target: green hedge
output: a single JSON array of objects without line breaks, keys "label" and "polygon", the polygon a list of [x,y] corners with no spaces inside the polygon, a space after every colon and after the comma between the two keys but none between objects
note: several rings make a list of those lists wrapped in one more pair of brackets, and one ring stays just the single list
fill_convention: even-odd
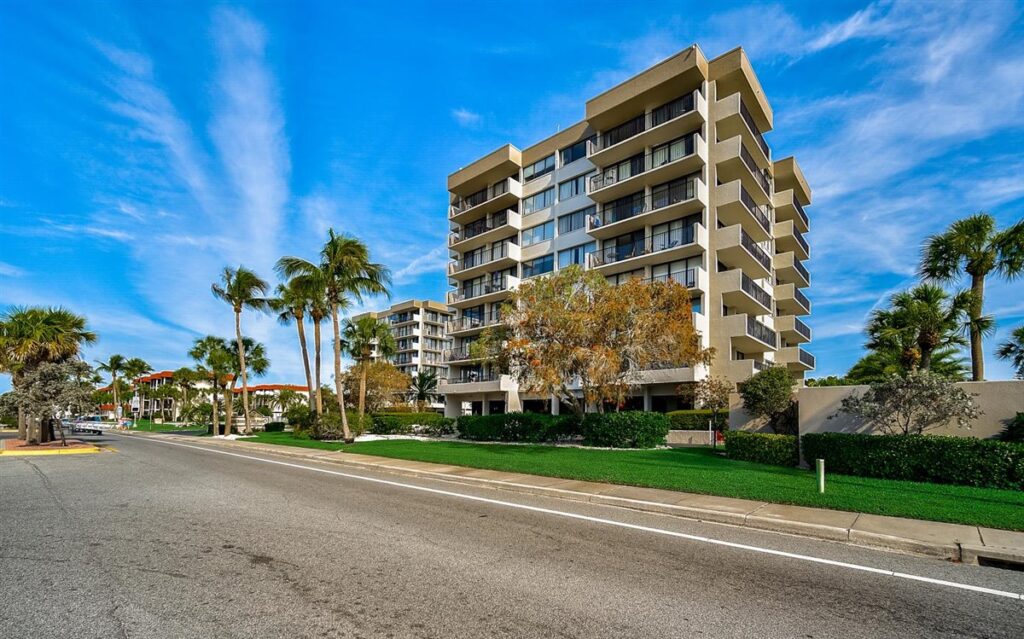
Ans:
[{"label": "green hedge", "polygon": [[538,442],[550,442],[577,434],[576,419],[572,416],[558,416],[536,413],[512,413],[459,417],[456,424],[460,438],[477,441]]},{"label": "green hedge", "polygon": [[636,411],[591,414],[586,415],[581,426],[584,445],[621,448],[648,448],[664,444],[670,427],[669,418],[660,413]]},{"label": "green hedge", "polygon": [[[690,410],[679,410],[665,413],[670,422],[672,429],[679,430],[707,430],[709,421],[712,421],[712,411],[701,409],[694,409]],[[728,411],[720,411],[718,415],[718,422],[716,425],[716,430],[724,430],[724,426],[728,425]]]},{"label": "green hedge", "polygon": [[824,459],[827,471],[841,474],[902,480],[1024,490],[1024,448],[1022,444],[972,438],[923,435],[865,435],[834,433],[804,434],[802,441],[805,460]]},{"label": "green hedge", "polygon": [[726,454],[731,459],[781,466],[794,467],[799,464],[799,450],[796,436],[738,431],[727,431],[725,435]]},{"label": "green hedge", "polygon": [[1015,417],[1008,422],[1006,427],[997,438],[1005,442],[1009,442],[1024,443],[1024,413],[1017,413]]},{"label": "green hedge", "polygon": [[283,432],[286,426],[285,422],[279,421],[272,421],[274,422],[269,422],[264,425],[264,432]]},{"label": "green hedge", "polygon": [[411,434],[415,432],[422,432],[426,434],[439,435],[454,433],[454,420],[447,418],[440,414],[432,412],[422,413],[392,413],[379,413],[372,415],[372,421],[369,426],[369,432],[376,434]]}]

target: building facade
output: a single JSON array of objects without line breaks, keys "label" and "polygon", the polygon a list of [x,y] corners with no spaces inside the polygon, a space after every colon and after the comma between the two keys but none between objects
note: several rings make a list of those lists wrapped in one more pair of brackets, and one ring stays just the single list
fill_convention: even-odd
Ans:
[{"label": "building facade", "polygon": [[814,368],[814,358],[805,347],[812,333],[801,317],[810,314],[807,231],[811,192],[795,158],[774,159],[764,134],[772,129],[773,112],[741,47],[709,61],[694,45],[586,102],[584,120],[526,149],[506,145],[448,176],[451,263],[448,304],[457,311],[449,330],[454,345],[445,355],[449,373],[442,386],[447,414],[502,412],[540,406],[549,398],[530,397],[483,359],[474,359],[469,347],[485,327],[500,322],[501,305],[521,281],[576,264],[601,272],[612,284],[634,277],[651,280],[674,279],[690,288],[696,328],[716,354],[711,366],[647,371],[630,405],[647,410],[672,410],[685,404],[676,389],[712,374],[740,383],[768,365],[786,365],[797,377]]},{"label": "building facade", "polygon": [[[397,346],[395,354],[387,359],[402,372],[412,376],[421,371],[434,372],[440,380],[447,376],[447,366],[444,360],[444,354],[452,349],[452,342],[447,333],[448,326],[455,313],[445,304],[428,300],[408,300],[381,311],[364,313],[353,317],[353,321],[366,317],[373,317],[389,324]],[[375,362],[380,358],[375,346],[372,358]]]}]

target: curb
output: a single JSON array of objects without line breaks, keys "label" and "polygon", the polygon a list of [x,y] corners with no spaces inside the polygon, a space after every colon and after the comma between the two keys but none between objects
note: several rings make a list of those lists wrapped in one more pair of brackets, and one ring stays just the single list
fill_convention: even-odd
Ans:
[{"label": "curb", "polygon": [[[631,486],[609,484],[607,490],[591,493],[556,487],[560,484],[572,485],[573,480],[535,476],[548,485],[537,485],[471,476],[472,471],[485,471],[465,466],[465,474],[453,474],[389,465],[391,458],[379,457],[381,464],[343,457],[345,452],[298,448],[305,451],[314,450],[315,454],[292,452],[289,447],[239,441],[215,440],[212,445],[327,463],[370,469],[391,474],[432,479],[511,492],[610,506],[704,522],[737,526],[757,530],[787,534],[857,546],[978,565],[986,560],[1002,563],[1024,565],[1024,548],[1012,548],[964,543],[943,543],[853,529],[853,524],[846,527],[762,516],[757,514],[763,509],[778,504],[764,504],[750,512],[733,512],[690,505],[657,502],[613,495],[616,491],[627,492]],[[678,499],[683,500],[693,497],[715,497],[681,492]],[[158,434],[134,432],[130,436],[165,438]],[[854,524],[861,516],[856,513],[844,513],[854,517]],[[833,514],[845,512],[817,508]]]},{"label": "curb", "polygon": [[92,447],[90,448],[76,448],[68,449],[38,450],[25,451],[11,450],[0,450],[0,456],[7,456],[11,457],[20,456],[35,456],[58,455],[87,454],[102,452],[99,447]]}]

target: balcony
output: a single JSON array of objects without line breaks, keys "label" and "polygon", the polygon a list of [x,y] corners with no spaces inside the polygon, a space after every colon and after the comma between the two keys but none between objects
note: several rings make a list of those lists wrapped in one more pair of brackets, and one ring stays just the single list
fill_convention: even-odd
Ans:
[{"label": "balcony", "polygon": [[725,139],[743,135],[744,144],[757,159],[759,164],[766,166],[771,165],[771,151],[763,135],[759,130],[750,111],[743,102],[740,93],[735,93],[717,101],[715,107],[716,127],[720,138]]},{"label": "balcony", "polygon": [[768,170],[759,166],[742,142],[742,136],[735,136],[716,143],[714,156],[717,166],[718,178],[720,182],[725,183],[735,180],[740,180],[747,191],[758,205],[771,205],[772,186],[770,174]]},{"label": "balcony", "polygon": [[489,356],[484,354],[476,354],[472,353],[472,347],[467,345],[462,347],[445,349],[443,353],[443,362],[447,364],[450,363],[455,363],[477,361],[481,361],[489,358]]},{"label": "balcony", "polygon": [[518,277],[506,276],[468,286],[464,286],[454,291],[449,291],[447,295],[447,302],[449,306],[460,308],[499,301],[505,298],[510,291],[518,287],[520,281]]},{"label": "balcony", "polygon": [[714,245],[716,249],[719,260],[730,265],[740,268],[756,279],[765,279],[771,276],[772,261],[770,255],[756,243],[754,239],[738,224],[724,228],[716,229]]},{"label": "balcony", "polygon": [[724,304],[741,312],[753,315],[773,314],[772,296],[769,292],[754,282],[755,281],[739,269],[732,269],[717,274],[719,286],[722,292],[722,299]]},{"label": "balcony", "polygon": [[757,320],[752,315],[744,314],[723,316],[722,323],[725,334],[731,338],[733,347],[740,352],[751,353],[774,351],[778,346],[778,337],[775,331]]},{"label": "balcony", "polygon": [[513,267],[521,261],[521,248],[510,241],[505,241],[488,248],[481,249],[465,255],[461,260],[449,262],[448,269],[448,274],[452,279],[463,280],[472,279],[486,273]]},{"label": "balcony", "polygon": [[453,222],[464,225],[485,217],[489,214],[517,206],[522,196],[522,186],[516,179],[509,177],[494,184],[487,188],[465,198],[460,198],[451,204],[448,218]]},{"label": "balcony", "polygon": [[590,268],[599,269],[601,273],[607,275],[629,271],[656,264],[699,255],[708,248],[707,229],[702,224],[693,224],[682,228],[659,233],[645,238],[643,242],[635,242],[613,247],[603,248],[590,254],[588,258]]},{"label": "balcony", "polygon": [[787,366],[790,370],[797,371],[812,371],[815,367],[816,361],[814,356],[802,348],[797,346],[793,346],[780,349],[776,352],[775,358],[776,362]]},{"label": "balcony", "polygon": [[774,203],[776,215],[776,221],[779,222],[792,220],[800,231],[805,232],[809,232],[809,218],[805,212],[802,205],[796,197],[793,189],[789,189],[781,191],[776,191],[774,195]]},{"label": "balcony", "polygon": [[742,226],[757,242],[771,240],[773,228],[771,220],[772,216],[771,206],[757,204],[743,186],[739,179],[718,186],[716,208],[719,221],[728,226],[737,224]]},{"label": "balcony", "polygon": [[702,292],[708,292],[710,289],[708,272],[701,268],[692,268],[670,274],[655,275],[648,278],[644,281],[653,282],[663,282],[671,280],[679,283],[689,289],[693,291],[694,296],[698,295]]},{"label": "balcony", "polygon": [[411,313],[410,314],[393,317],[388,320],[391,326],[400,326],[405,324],[414,323],[418,324],[421,318],[419,314]]},{"label": "balcony", "polygon": [[794,283],[799,288],[810,287],[811,279],[810,273],[793,252],[786,252],[784,253],[777,253],[774,257],[774,263],[777,280],[781,283]]},{"label": "balcony", "polygon": [[772,366],[772,362],[762,360],[750,359],[745,359],[741,360],[729,360],[726,365],[727,370],[726,377],[731,380],[742,382],[748,379],[756,373],[766,369]]},{"label": "balcony", "polygon": [[493,311],[486,314],[482,317],[471,317],[463,316],[450,320],[447,324],[447,332],[451,335],[468,335],[482,331],[485,327],[496,325],[501,323],[501,315],[499,311]]},{"label": "balcony", "polygon": [[810,255],[810,249],[807,241],[792,220],[783,222],[776,222],[773,230],[775,239],[776,249],[779,252],[794,252],[797,258],[803,260],[809,259]]},{"label": "balcony", "polygon": [[596,202],[602,203],[611,201],[653,185],[664,183],[700,170],[707,162],[707,142],[695,131],[670,147],[664,146],[639,157],[628,165],[606,165],[588,181],[588,196]]},{"label": "balcony", "polygon": [[439,379],[438,393],[442,395],[467,394],[475,394],[493,392],[513,391],[518,388],[510,376],[491,371],[472,370],[449,373],[448,377]]},{"label": "balcony", "polygon": [[812,335],[810,327],[797,317],[792,315],[783,315],[775,318],[774,324],[779,335],[789,344],[801,344],[811,341]]},{"label": "balcony", "polygon": [[461,227],[449,234],[449,249],[464,253],[516,234],[522,227],[521,216],[514,209],[508,209],[494,214]]},{"label": "balcony", "polygon": [[587,219],[587,233],[596,239],[609,239],[627,233],[701,212],[707,208],[709,200],[707,185],[699,178],[693,177],[671,185],[658,185],[649,196],[638,197],[630,197],[599,205],[599,211]]},{"label": "balcony", "polygon": [[780,315],[807,315],[811,313],[811,303],[804,293],[792,283],[776,285],[774,289],[775,293],[776,307]]},{"label": "balcony", "polygon": [[646,148],[679,136],[702,126],[707,120],[708,109],[706,100],[699,91],[694,91],[664,105],[603,132],[589,145],[588,156],[595,165],[607,166],[623,160],[641,152]]}]

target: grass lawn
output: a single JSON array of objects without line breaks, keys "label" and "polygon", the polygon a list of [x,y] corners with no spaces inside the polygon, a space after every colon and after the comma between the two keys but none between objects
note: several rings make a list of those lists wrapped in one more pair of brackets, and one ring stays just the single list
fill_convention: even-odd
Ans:
[{"label": "grass lawn", "polygon": [[363,454],[581,480],[649,487],[773,502],[1017,530],[1024,530],[1024,491],[1019,491],[829,475],[825,494],[817,494],[814,472],[725,459],[708,448],[690,448],[647,450],[598,450],[553,447],[402,440],[367,442],[348,445],[297,438],[287,433],[261,433],[249,441],[343,451]]},{"label": "grass lawn", "polygon": [[173,432],[199,430],[201,429],[205,430],[205,426],[198,426],[194,425],[186,426],[177,426],[165,423],[159,424],[152,421],[143,419],[135,422],[130,430],[135,430],[147,432]]}]

